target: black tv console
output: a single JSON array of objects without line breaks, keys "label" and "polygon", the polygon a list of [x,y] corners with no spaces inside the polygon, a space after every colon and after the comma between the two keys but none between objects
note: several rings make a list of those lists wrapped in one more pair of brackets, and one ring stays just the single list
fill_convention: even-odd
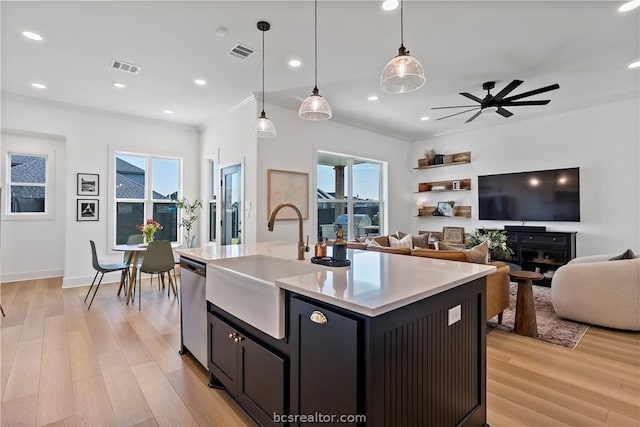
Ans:
[{"label": "black tv console", "polygon": [[514,231],[508,228],[507,233],[507,245],[513,250],[514,254],[504,259],[504,261],[516,264],[522,267],[523,270],[534,271],[538,268],[545,277],[541,280],[533,283],[540,285],[550,286],[553,272],[576,257],[576,232],[570,232],[524,231]]}]

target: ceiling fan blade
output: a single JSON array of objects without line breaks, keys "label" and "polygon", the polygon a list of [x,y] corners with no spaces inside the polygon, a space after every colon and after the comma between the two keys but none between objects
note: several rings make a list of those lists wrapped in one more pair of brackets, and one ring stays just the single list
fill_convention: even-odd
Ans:
[{"label": "ceiling fan blade", "polygon": [[459,94],[475,101],[479,103],[482,103],[482,99],[479,98],[469,93],[461,93]]},{"label": "ceiling fan blade", "polygon": [[439,107],[433,107],[430,109],[434,110],[443,109],[460,108],[468,108],[473,107],[477,108],[477,106],[471,105],[466,105],[464,106],[457,106]]},{"label": "ceiling fan blade", "polygon": [[482,112],[482,110],[479,110],[479,111],[472,116],[472,117],[465,121],[465,123],[468,123],[472,121],[479,116]]},{"label": "ceiling fan blade", "polygon": [[549,100],[536,100],[534,101],[521,101],[505,102],[501,102],[500,105],[503,106],[517,106],[538,105],[546,105],[551,101]]},{"label": "ceiling fan blade", "polygon": [[504,102],[508,102],[513,101],[526,97],[535,95],[553,90],[558,89],[559,89],[560,86],[558,84],[554,84],[549,86],[526,92],[506,98],[503,99]]},{"label": "ceiling fan blade", "polygon": [[498,109],[496,112],[504,117],[509,117],[513,115],[511,112],[501,107],[498,107]]},{"label": "ceiling fan blade", "polygon": [[514,80],[510,83],[493,97],[493,100],[497,102],[501,100],[507,95],[514,90],[520,85],[524,82],[520,80]]},{"label": "ceiling fan blade", "polygon": [[472,111],[480,108],[481,107],[476,107],[474,108],[460,112],[446,116],[436,119],[437,121],[440,120],[458,115],[466,113],[470,111]]}]

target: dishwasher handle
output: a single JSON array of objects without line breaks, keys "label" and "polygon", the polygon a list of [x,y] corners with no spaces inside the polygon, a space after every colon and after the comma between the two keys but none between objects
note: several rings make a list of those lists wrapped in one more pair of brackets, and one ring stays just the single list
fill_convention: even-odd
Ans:
[{"label": "dishwasher handle", "polygon": [[206,277],[206,267],[204,264],[185,258],[181,257],[180,262],[180,267],[185,271],[189,271],[199,276]]}]

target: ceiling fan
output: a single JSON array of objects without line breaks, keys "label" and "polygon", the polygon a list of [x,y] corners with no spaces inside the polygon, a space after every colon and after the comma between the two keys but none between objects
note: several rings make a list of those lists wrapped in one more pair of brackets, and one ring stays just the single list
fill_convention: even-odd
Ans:
[{"label": "ceiling fan", "polygon": [[557,89],[559,89],[559,84],[554,84],[508,97],[505,97],[524,82],[520,80],[514,80],[495,95],[491,95],[490,91],[495,87],[495,82],[491,81],[483,83],[482,88],[487,91],[487,95],[481,99],[469,93],[460,93],[460,94],[480,104],[479,106],[473,105],[454,106],[444,107],[433,107],[432,110],[456,108],[464,108],[473,107],[473,108],[436,119],[440,120],[473,111],[478,110],[475,114],[465,121],[465,123],[471,122],[483,113],[496,112],[504,117],[509,117],[514,114],[507,110],[503,107],[525,106],[532,105],[547,105],[551,100],[516,101],[520,99]]}]

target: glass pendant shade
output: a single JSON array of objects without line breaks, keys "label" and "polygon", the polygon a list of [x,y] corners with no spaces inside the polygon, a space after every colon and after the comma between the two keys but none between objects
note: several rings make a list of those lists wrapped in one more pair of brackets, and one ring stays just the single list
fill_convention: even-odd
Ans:
[{"label": "glass pendant shade", "polygon": [[423,67],[418,60],[410,56],[402,45],[399,50],[399,54],[387,63],[382,72],[380,79],[380,86],[383,91],[390,93],[404,93],[413,91],[422,87],[425,83],[425,75]]},{"label": "glass pendant shade", "polygon": [[262,111],[261,115],[256,121],[255,125],[257,137],[264,138],[270,138],[276,136],[276,130],[275,126],[271,120],[267,118],[264,111]]},{"label": "glass pendant shade", "polygon": [[262,109],[261,114],[257,119],[255,123],[255,129],[258,138],[269,138],[277,136],[275,126],[272,121],[267,118],[264,109],[264,100],[265,96],[264,85],[265,74],[264,67],[265,60],[264,59],[265,46],[264,39],[264,33],[270,29],[270,24],[265,21],[260,21],[257,23],[257,27],[262,33]]},{"label": "glass pendant shade", "polygon": [[299,117],[302,119],[314,121],[319,121],[331,119],[332,115],[332,110],[329,104],[320,94],[317,86],[318,56],[317,19],[317,0],[314,0],[314,88],[311,95],[304,99],[299,108]]},{"label": "glass pendant shade", "polygon": [[312,94],[305,99],[300,106],[299,111],[299,117],[303,119],[315,121],[326,120],[330,119],[332,116],[332,111],[328,102],[320,95],[317,86],[313,90]]}]

